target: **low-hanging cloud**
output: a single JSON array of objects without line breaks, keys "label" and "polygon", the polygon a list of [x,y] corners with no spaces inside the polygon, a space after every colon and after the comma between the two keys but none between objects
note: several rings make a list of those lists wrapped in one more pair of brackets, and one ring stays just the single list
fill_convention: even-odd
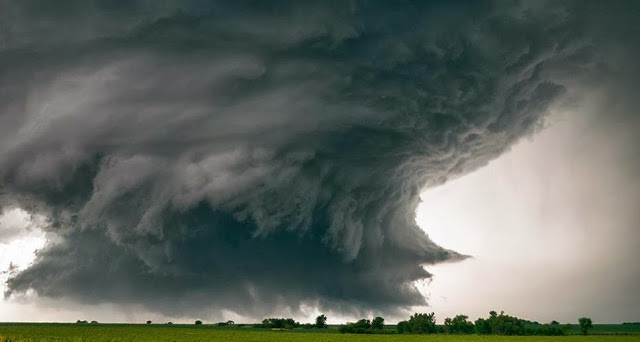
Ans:
[{"label": "low-hanging cloud", "polygon": [[391,312],[426,302],[412,282],[431,277],[421,265],[464,259],[462,255],[434,244],[414,222],[419,191],[480,167],[541,127],[549,106],[569,92],[569,87],[599,68],[597,49],[579,30],[582,17],[569,5],[532,3],[497,8],[486,3],[467,4],[408,2],[392,6],[365,2],[303,4],[291,2],[212,4],[195,1],[171,6],[136,1],[112,7],[91,2],[36,2],[8,1],[0,7],[0,207],[16,207],[49,217],[48,233],[57,237],[38,253],[35,263],[8,281],[8,295],[33,289],[41,296],[65,298],[85,303],[108,302],[138,304],[169,314],[182,314],[195,310],[227,310],[246,315],[260,315],[278,308],[296,311],[302,303],[314,303],[323,309],[346,312],[373,310]]}]

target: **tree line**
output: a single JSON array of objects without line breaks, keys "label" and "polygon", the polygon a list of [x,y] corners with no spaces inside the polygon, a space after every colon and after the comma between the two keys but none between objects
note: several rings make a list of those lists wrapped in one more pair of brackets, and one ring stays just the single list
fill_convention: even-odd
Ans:
[{"label": "tree line", "polygon": [[[395,328],[384,329],[384,318],[379,316],[371,320],[364,318],[354,322],[348,322],[339,326],[338,330],[342,333],[363,334],[465,334],[492,335],[530,335],[553,336],[566,335],[571,328],[570,324],[562,325],[555,320],[549,323],[542,324],[523,319],[500,312],[491,311],[487,318],[479,318],[474,322],[470,321],[466,315],[457,315],[451,318],[445,318],[444,325],[437,325],[435,313],[415,313],[406,320],[399,322]],[[262,323],[260,327],[276,329],[291,329],[299,327],[308,328],[326,328],[326,315],[316,317],[316,324],[308,324],[302,325],[290,318],[267,318]],[[578,321],[581,333],[586,335],[593,326],[591,318],[581,317]]]},{"label": "tree line", "polygon": [[[479,318],[474,322],[469,321],[467,315],[457,315],[452,318],[445,318],[444,325],[440,326],[436,324],[436,318],[435,313],[416,313],[407,320],[399,322],[396,327],[396,332],[400,334],[436,334],[440,333],[453,334],[505,335],[537,335],[554,336],[565,335],[571,327],[571,324],[561,325],[556,320],[546,324],[525,320],[514,316],[507,315],[503,311],[499,314],[495,311],[491,311],[488,318]],[[582,334],[586,335],[593,326],[591,318],[583,317],[577,320]]]},{"label": "tree line", "polygon": [[[457,315],[451,318],[445,318],[444,325],[437,325],[435,313],[416,313],[410,316],[408,320],[401,321],[393,328],[385,329],[385,318],[378,316],[371,320],[363,318],[355,322],[348,322],[339,326],[338,330],[342,333],[363,334],[465,334],[492,335],[531,335],[558,336],[567,334],[571,327],[570,323],[562,325],[555,320],[549,323],[542,324],[523,319],[500,312],[490,311],[487,318],[479,318],[474,322],[470,321],[466,315]],[[316,317],[314,325],[310,323],[302,324],[292,318],[266,318],[260,323],[252,325],[255,328],[265,328],[277,330],[286,330],[298,328],[309,329],[313,328],[322,329],[328,328],[326,315],[322,314]],[[587,317],[580,317],[578,323],[581,333],[586,335],[593,326],[592,320]],[[218,322],[217,326],[235,325],[234,321]],[[77,324],[87,324],[87,321],[77,320]],[[202,321],[196,320],[195,325],[203,325]],[[639,324],[634,322],[624,324]],[[150,320],[145,324],[152,324]],[[97,324],[96,320],[92,322],[93,324]],[[169,322],[165,324],[173,324]]]}]

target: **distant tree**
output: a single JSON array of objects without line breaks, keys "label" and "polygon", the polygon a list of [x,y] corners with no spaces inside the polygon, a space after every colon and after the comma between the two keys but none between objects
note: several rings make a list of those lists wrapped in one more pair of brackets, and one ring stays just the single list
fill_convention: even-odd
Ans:
[{"label": "distant tree", "polygon": [[527,335],[535,335],[556,336],[560,336],[565,335],[569,328],[567,325],[563,326],[560,325],[559,322],[553,321],[551,323],[542,325],[536,330],[530,331]]},{"label": "distant tree", "polygon": [[77,319],[76,324],[86,324],[89,323],[85,320],[78,320]]},{"label": "distant tree", "polygon": [[444,322],[444,329],[446,333],[455,334],[470,334],[474,332],[474,326],[472,322],[467,321],[468,316],[464,315],[458,315],[453,318],[446,318]]},{"label": "distant tree", "polygon": [[[565,335],[570,329],[570,325],[561,325],[556,321],[546,324],[541,324],[535,321],[531,321],[508,315],[501,311],[499,315],[495,311],[491,311],[488,318],[478,318],[475,322],[475,332],[480,335],[534,335],[557,336]],[[445,327],[453,325],[452,321],[445,321]]]},{"label": "distant tree", "polygon": [[202,323],[202,321],[198,320],[196,320],[195,323],[195,325],[201,325]]},{"label": "distant tree", "polygon": [[488,320],[483,318],[479,318],[475,321],[475,325],[474,323],[476,333],[480,335],[487,335],[492,333],[491,328],[491,326]]},{"label": "distant tree", "polygon": [[371,328],[371,321],[367,319],[360,319],[355,323],[355,327],[358,328],[368,329]]},{"label": "distant tree", "polygon": [[378,316],[373,319],[371,323],[371,328],[375,330],[382,330],[384,327],[384,318]]},{"label": "distant tree", "polygon": [[292,329],[300,326],[300,323],[296,321],[291,318],[288,318],[284,320],[283,327],[285,329]]},{"label": "distant tree", "polygon": [[587,335],[588,334],[588,330],[592,328],[593,326],[592,321],[590,318],[586,317],[582,317],[578,320],[581,332],[583,335]]},{"label": "distant tree", "polygon": [[232,320],[229,320],[225,322],[227,323],[225,324],[229,325],[233,325],[236,323]]},{"label": "distant tree", "polygon": [[219,322],[215,324],[218,326],[225,326],[232,325],[236,324],[233,322],[235,321],[229,320],[225,322]]},{"label": "distant tree", "polygon": [[399,334],[411,333],[408,325],[408,321],[401,321],[397,324],[396,328]]},{"label": "distant tree", "polygon": [[518,318],[513,316],[507,315],[502,312],[498,315],[495,311],[491,311],[490,316],[486,319],[479,318],[476,322],[476,332],[479,334],[513,335],[525,335],[526,331],[524,320]]},{"label": "distant tree", "polygon": [[146,323],[146,324],[150,324],[153,322],[151,320],[147,320]]},{"label": "distant tree", "polygon": [[165,324],[169,325],[173,325],[174,324],[170,321]]},{"label": "distant tree", "polygon": [[325,328],[327,327],[326,320],[327,322],[327,317],[323,314],[318,316],[317,315],[315,322],[315,327],[318,328]]},{"label": "distant tree", "polygon": [[262,321],[262,327],[266,328],[277,329],[292,329],[300,326],[300,323],[296,321],[291,318],[267,318]]},{"label": "distant tree", "polygon": [[367,334],[373,333],[371,326],[371,321],[367,319],[361,319],[354,323],[349,322],[339,328],[339,331],[342,333]]},{"label": "distant tree", "polygon": [[98,322],[94,320],[89,323],[91,324],[98,324]]},{"label": "distant tree", "polygon": [[397,328],[398,332],[404,334],[408,334],[412,333],[417,334],[433,334],[437,333],[437,330],[435,314],[433,312],[429,314],[424,313],[420,314],[416,313],[410,317],[408,321],[402,321],[398,323]]}]

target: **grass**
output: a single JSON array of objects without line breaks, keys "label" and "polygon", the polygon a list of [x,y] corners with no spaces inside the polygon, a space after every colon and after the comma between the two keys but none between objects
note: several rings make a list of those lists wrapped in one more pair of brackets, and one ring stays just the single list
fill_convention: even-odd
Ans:
[{"label": "grass", "polygon": [[[568,342],[596,341],[609,342],[640,342],[640,334],[630,335],[597,335],[581,336],[577,335],[554,337],[516,336],[438,335],[360,335],[340,334],[334,329],[329,329],[326,333],[315,330],[299,330],[284,332],[237,327],[229,328],[224,327],[184,325],[162,325],[86,324],[44,324],[26,323],[24,324],[0,324],[0,342],[113,342],[190,341],[230,341],[269,342],[273,341],[306,342],[398,341],[461,342],[487,342],[491,341],[520,342],[551,342],[555,341]],[[631,332],[613,325],[602,331],[625,333]]]}]

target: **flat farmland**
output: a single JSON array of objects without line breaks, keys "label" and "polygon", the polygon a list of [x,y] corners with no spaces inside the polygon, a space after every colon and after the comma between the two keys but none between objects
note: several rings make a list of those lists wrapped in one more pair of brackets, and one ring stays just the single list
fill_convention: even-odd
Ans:
[{"label": "flat farmland", "polygon": [[60,342],[98,342],[169,341],[254,341],[327,342],[372,341],[389,341],[480,342],[498,341],[513,342],[576,342],[580,341],[625,342],[640,341],[640,335],[636,334],[624,335],[592,335],[586,336],[574,335],[554,337],[546,336],[489,336],[467,335],[364,335],[340,334],[334,329],[330,329],[325,332],[314,330],[272,331],[249,328],[223,328],[211,326],[177,325],[140,325],[108,324],[87,325],[71,324],[25,324],[0,324],[0,342],[39,342],[43,341]]}]

